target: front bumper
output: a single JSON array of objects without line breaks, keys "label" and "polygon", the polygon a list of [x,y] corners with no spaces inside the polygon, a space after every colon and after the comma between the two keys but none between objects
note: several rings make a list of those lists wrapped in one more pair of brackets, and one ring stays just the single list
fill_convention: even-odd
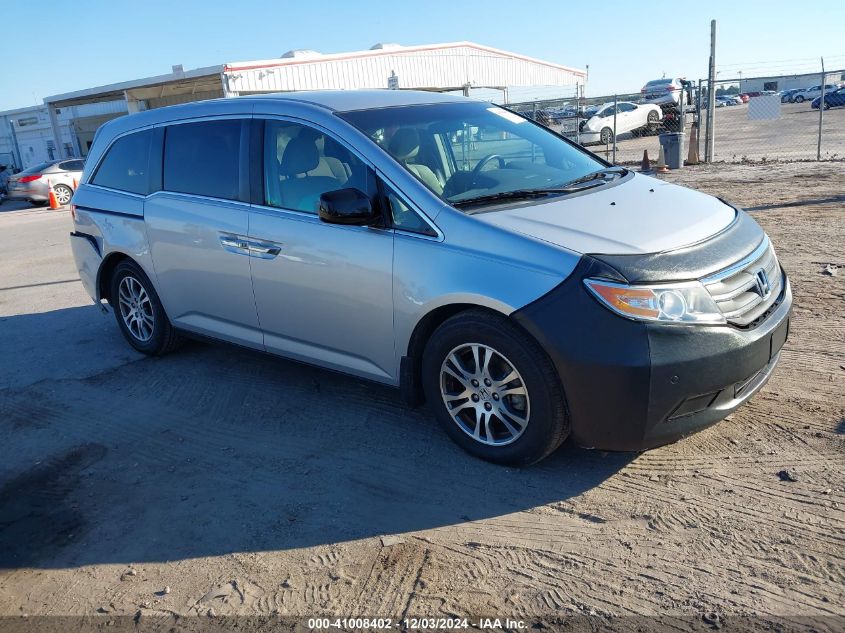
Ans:
[{"label": "front bumper", "polygon": [[565,389],[573,439],[585,447],[624,451],[643,450],[669,443],[720,421],[765,385],[778,361],[780,350],[788,335],[793,295],[787,278],[780,297],[765,319],[755,327],[744,329],[727,325],[713,326],[648,323],[629,320],[616,315],[598,303],[583,287],[582,278],[606,271],[601,263],[585,257],[573,275],[546,296],[513,314],[515,319],[539,340],[552,359]]}]

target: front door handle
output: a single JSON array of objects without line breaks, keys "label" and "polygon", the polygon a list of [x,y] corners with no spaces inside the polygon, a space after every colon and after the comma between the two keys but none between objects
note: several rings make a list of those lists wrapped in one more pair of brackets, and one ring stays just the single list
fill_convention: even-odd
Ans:
[{"label": "front door handle", "polygon": [[228,252],[265,259],[273,259],[280,253],[282,245],[278,243],[252,240],[240,235],[225,233],[221,233],[219,239],[222,247]]},{"label": "front door handle", "polygon": [[275,258],[279,254],[281,249],[280,246],[273,244],[267,244],[258,242],[250,241],[247,246],[247,248],[250,254],[255,256],[267,259]]}]

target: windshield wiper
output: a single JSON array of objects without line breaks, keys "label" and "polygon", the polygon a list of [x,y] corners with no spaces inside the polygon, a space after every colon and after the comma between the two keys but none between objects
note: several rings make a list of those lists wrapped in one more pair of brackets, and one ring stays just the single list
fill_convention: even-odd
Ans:
[{"label": "windshield wiper", "polygon": [[627,169],[620,167],[608,167],[588,174],[584,176],[560,185],[559,189],[569,189],[578,185],[601,179],[605,179],[609,176],[623,177],[627,173]]},{"label": "windshield wiper", "polygon": [[521,200],[546,197],[553,195],[564,195],[588,188],[578,186],[593,182],[593,186],[603,185],[609,175],[621,177],[627,173],[626,168],[616,167],[611,167],[596,171],[574,180],[552,188],[544,188],[524,189],[500,192],[450,202],[454,206],[460,208],[465,206],[499,201],[514,200]]},{"label": "windshield wiper", "polygon": [[527,189],[507,191],[489,194],[484,195],[451,202],[452,205],[459,208],[467,205],[482,204],[488,202],[493,202],[503,200],[522,200],[527,199],[540,198],[559,193],[567,193],[567,189]]}]

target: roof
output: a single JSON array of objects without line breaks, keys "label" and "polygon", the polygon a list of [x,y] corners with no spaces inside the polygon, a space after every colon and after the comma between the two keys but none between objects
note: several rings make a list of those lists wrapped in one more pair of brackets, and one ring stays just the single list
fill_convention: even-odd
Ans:
[{"label": "roof", "polygon": [[410,46],[390,45],[384,47],[352,52],[309,55],[305,57],[290,57],[262,60],[226,63],[224,67],[225,72],[305,64],[312,64],[316,62],[375,57],[390,55],[409,54],[463,47],[471,48],[482,52],[529,62],[581,75],[586,76],[586,71],[495,48],[468,41],[459,41],[446,43]]},{"label": "roof", "polygon": [[295,101],[319,106],[336,111],[345,111],[408,105],[466,101],[466,97],[435,92],[414,90],[338,90],[304,91],[255,95],[243,98],[264,99],[270,99],[282,101]]},{"label": "roof", "polygon": [[187,71],[143,78],[85,89],[73,92],[49,96],[44,98],[44,103],[83,101],[92,96],[101,97],[111,95],[122,98],[124,91],[136,88],[182,81],[202,77],[220,75],[224,68],[222,64]]}]

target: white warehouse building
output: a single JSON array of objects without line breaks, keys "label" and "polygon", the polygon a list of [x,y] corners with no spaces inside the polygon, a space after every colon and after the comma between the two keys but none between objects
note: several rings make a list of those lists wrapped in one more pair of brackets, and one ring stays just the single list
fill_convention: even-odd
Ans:
[{"label": "white warehouse building", "polygon": [[[98,127],[108,120],[124,114],[180,103],[216,98],[289,91],[336,89],[412,89],[445,92],[457,91],[500,103],[575,95],[586,83],[587,75],[585,71],[469,42],[411,46],[378,44],[367,50],[347,53],[323,54],[308,50],[290,51],[275,59],[230,63],[186,71],[177,66],[168,74],[46,97],[42,106],[0,113],[0,156],[16,156],[15,164],[23,168],[46,159],[86,155]],[[39,137],[28,133],[20,120],[38,117]]]}]

